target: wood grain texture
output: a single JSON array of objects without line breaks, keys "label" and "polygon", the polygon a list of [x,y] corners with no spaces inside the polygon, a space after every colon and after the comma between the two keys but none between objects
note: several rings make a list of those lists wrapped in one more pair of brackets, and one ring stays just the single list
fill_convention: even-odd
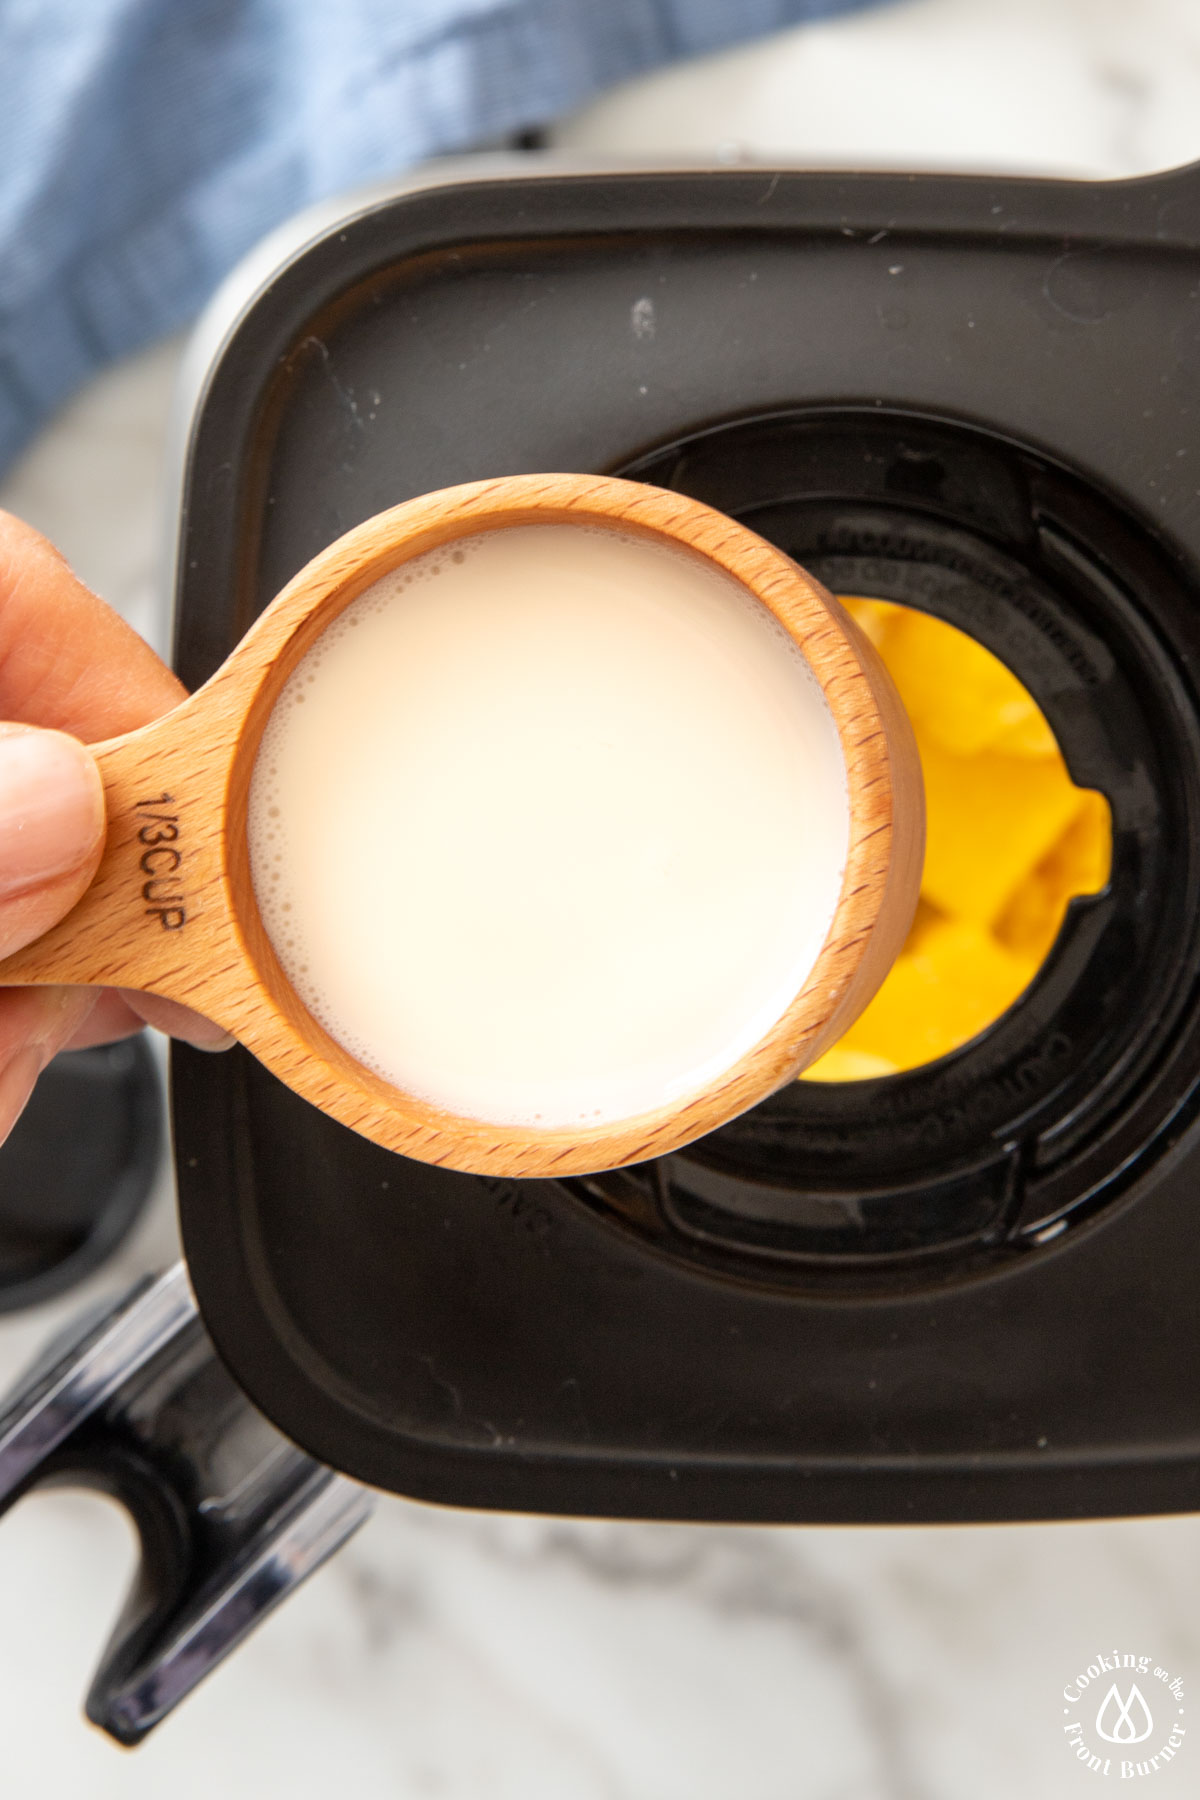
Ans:
[{"label": "wood grain texture", "polygon": [[[727,1121],[787,1082],[842,1034],[878,987],[904,940],[915,907],[923,856],[923,788],[916,749],[905,713],[876,654],[832,597],[777,549],[714,510],[681,495],[611,478],[554,474],[500,478],[429,494],[372,518],[320,553],[280,594],[210,681],[164,720],[93,749],[105,786],[109,825],[105,854],[90,890],[59,926],[0,965],[0,985],[55,982],[131,987],[182,1001],[224,1025],[292,1089],[343,1123],[392,1150],[446,1167],[507,1176],[568,1175],[618,1166],[668,1152]],[[569,521],[602,524],[686,545],[754,591],[802,648],[826,696],[845,755],[851,814],[849,852],[836,917],[808,979],[774,1027],[714,1085],[668,1107],[613,1126],[573,1130],[500,1127],[446,1113],[394,1088],[344,1052],[294,995],[261,925],[252,889],[246,835],[247,792],[262,730],[283,684],[321,631],[364,589],[402,562],[458,537],[501,526]]]}]

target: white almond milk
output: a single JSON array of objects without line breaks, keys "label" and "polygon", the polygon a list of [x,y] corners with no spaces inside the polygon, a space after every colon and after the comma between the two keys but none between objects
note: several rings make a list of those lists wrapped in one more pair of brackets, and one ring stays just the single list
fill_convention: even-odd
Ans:
[{"label": "white almond milk", "polygon": [[266,930],[296,991],[333,1037],[362,1062],[413,1094],[465,1116],[518,1126],[567,1127],[628,1119],[709,1084],[764,1035],[803,984],[831,924],[848,849],[848,800],[841,746],[819,686],[786,633],[742,586],[692,554],[601,527],[547,524],[492,530],[414,560],[368,589],[325,633],[293,674],[269,720],[252,778],[248,831],[255,894]]}]

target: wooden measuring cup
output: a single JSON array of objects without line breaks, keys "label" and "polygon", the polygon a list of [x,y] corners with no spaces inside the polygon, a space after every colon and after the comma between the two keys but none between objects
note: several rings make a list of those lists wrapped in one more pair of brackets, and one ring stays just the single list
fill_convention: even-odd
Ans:
[{"label": "wooden measuring cup", "polygon": [[[0,984],[114,985],[153,993],[187,1004],[225,1027],[291,1088],[335,1118],[387,1148],[431,1163],[506,1176],[572,1175],[664,1154],[727,1121],[785,1083],[841,1035],[878,987],[902,944],[915,907],[923,854],[923,792],[917,753],[907,718],[873,650],[830,596],[780,552],[721,514],[678,494],[614,479],[568,474],[504,478],[443,490],[382,513],[341,538],[307,565],[265,611],[215,676],[173,712],[147,727],[92,747],[105,789],[109,836],[94,882],[68,916],[43,937],[0,964]],[[689,548],[748,588],[798,643],[822,688],[838,732],[846,766],[850,816],[849,851],[837,910],[819,956],[786,1010],[755,1046],[705,1089],[635,1118],[570,1129],[502,1125],[449,1113],[401,1090],[354,1059],[309,1012],[291,986],[261,923],[251,880],[246,821],[249,785],[262,733],[281,690],[301,659],[347,604],[403,561],[480,531],[535,522],[599,525]]]}]

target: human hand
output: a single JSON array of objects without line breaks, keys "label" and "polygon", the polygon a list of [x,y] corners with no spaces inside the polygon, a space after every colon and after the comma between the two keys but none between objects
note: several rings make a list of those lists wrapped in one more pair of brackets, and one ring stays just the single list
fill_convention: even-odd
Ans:
[{"label": "human hand", "polygon": [[[102,786],[94,760],[82,746],[135,729],[162,715],[186,696],[183,686],[138,635],[74,576],[59,553],[34,529],[0,510],[0,722],[0,779],[0,959],[44,933],[68,912],[89,886],[100,859],[106,830]],[[225,1048],[232,1040],[219,1027],[172,1002],[119,989],[32,987],[0,989],[0,1143],[10,1133],[42,1069],[59,1050],[116,1040],[150,1023],[203,1049]]]}]

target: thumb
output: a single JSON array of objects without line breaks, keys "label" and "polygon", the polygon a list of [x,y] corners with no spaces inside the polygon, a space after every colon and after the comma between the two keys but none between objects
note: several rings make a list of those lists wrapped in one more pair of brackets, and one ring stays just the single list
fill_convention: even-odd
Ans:
[{"label": "thumb", "polygon": [[79,741],[61,732],[13,724],[0,724],[0,957],[7,956],[39,936],[68,912],[87,888],[99,862],[105,835],[105,812],[102,786],[95,762]]}]

